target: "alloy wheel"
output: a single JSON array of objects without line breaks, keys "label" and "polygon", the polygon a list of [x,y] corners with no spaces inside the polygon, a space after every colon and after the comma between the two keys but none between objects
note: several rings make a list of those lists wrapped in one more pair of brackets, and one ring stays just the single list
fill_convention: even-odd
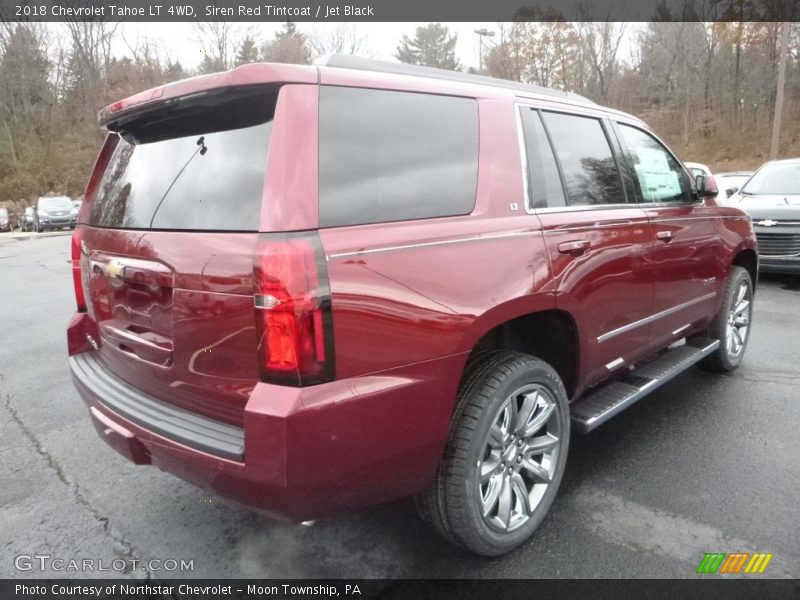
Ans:
[{"label": "alloy wheel", "polygon": [[752,301],[749,285],[745,281],[741,281],[737,289],[727,317],[726,338],[726,348],[728,355],[731,359],[736,359],[744,350],[746,343],[751,319]]},{"label": "alloy wheel", "polygon": [[504,533],[516,530],[527,522],[540,502],[554,477],[561,440],[559,409],[554,396],[544,385],[530,384],[522,387],[509,396],[496,414],[483,445],[484,449],[482,459],[478,461],[477,496],[480,513],[488,526],[497,532]]}]

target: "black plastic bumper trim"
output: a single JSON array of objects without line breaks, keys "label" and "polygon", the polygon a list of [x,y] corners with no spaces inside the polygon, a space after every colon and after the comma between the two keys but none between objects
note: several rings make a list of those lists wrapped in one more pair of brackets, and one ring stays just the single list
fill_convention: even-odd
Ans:
[{"label": "black plastic bumper trim", "polygon": [[244,457],[244,429],[217,421],[169,404],[141,391],[109,372],[98,359],[95,352],[85,352],[69,358],[70,367],[76,380],[93,394],[103,405],[139,426],[172,440],[207,453],[242,462]]}]

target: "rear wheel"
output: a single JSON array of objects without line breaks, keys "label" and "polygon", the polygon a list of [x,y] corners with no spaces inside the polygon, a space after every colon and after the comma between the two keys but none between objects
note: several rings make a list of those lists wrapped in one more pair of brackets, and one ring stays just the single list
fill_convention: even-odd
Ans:
[{"label": "rear wheel", "polygon": [[724,293],[723,302],[709,329],[709,333],[711,337],[720,341],[720,347],[700,363],[703,367],[713,371],[722,372],[728,372],[738,367],[742,360],[749,337],[752,318],[753,288],[751,279],[747,270],[738,266],[732,266],[729,274]]},{"label": "rear wheel", "polygon": [[416,499],[424,519],[450,540],[480,555],[497,556],[510,551],[528,539],[544,518],[555,496],[563,474],[569,442],[569,412],[566,391],[555,370],[540,359],[520,353],[504,351],[490,354],[476,360],[466,371],[459,392],[457,407],[444,459],[429,490]]}]

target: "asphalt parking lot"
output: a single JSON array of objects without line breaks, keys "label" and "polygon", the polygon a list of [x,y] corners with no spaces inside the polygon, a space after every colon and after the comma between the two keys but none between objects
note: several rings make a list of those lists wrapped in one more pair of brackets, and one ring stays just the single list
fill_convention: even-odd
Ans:
[{"label": "asphalt parking lot", "polygon": [[[705,552],[769,552],[775,555],[763,576],[800,578],[800,435],[800,278],[763,276],[756,295],[753,333],[743,367],[728,377],[690,370],[588,436],[573,436],[565,478],[553,509],[532,541],[507,557],[493,560],[479,559],[447,545],[425,529],[406,500],[316,522],[312,526],[280,524],[242,508],[207,496],[204,492],[152,467],[135,467],[97,438],[85,408],[72,386],[66,360],[65,326],[74,309],[67,231],[41,235],[0,234],[0,498],[3,534],[0,538],[0,577],[59,576],[60,572],[16,569],[16,556],[44,554],[67,559],[193,560],[193,571],[158,572],[136,569],[130,576],[217,577],[553,577],[696,577],[695,571]],[[115,575],[96,573],[67,573],[70,577]]]}]

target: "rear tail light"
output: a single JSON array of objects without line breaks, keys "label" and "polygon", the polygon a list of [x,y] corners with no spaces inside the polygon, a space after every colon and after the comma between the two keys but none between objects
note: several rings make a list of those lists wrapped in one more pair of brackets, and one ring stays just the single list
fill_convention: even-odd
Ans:
[{"label": "rear tail light", "polygon": [[80,266],[81,251],[81,247],[84,229],[79,226],[73,232],[71,246],[72,271],[75,295],[78,312],[86,312],[87,308],[82,282]]},{"label": "rear tail light", "polygon": [[254,270],[255,282],[254,299],[258,339],[258,349],[263,381],[299,386],[310,385],[332,380],[334,375],[333,334],[330,292],[325,258],[318,236],[313,233],[264,234],[259,239]]}]

